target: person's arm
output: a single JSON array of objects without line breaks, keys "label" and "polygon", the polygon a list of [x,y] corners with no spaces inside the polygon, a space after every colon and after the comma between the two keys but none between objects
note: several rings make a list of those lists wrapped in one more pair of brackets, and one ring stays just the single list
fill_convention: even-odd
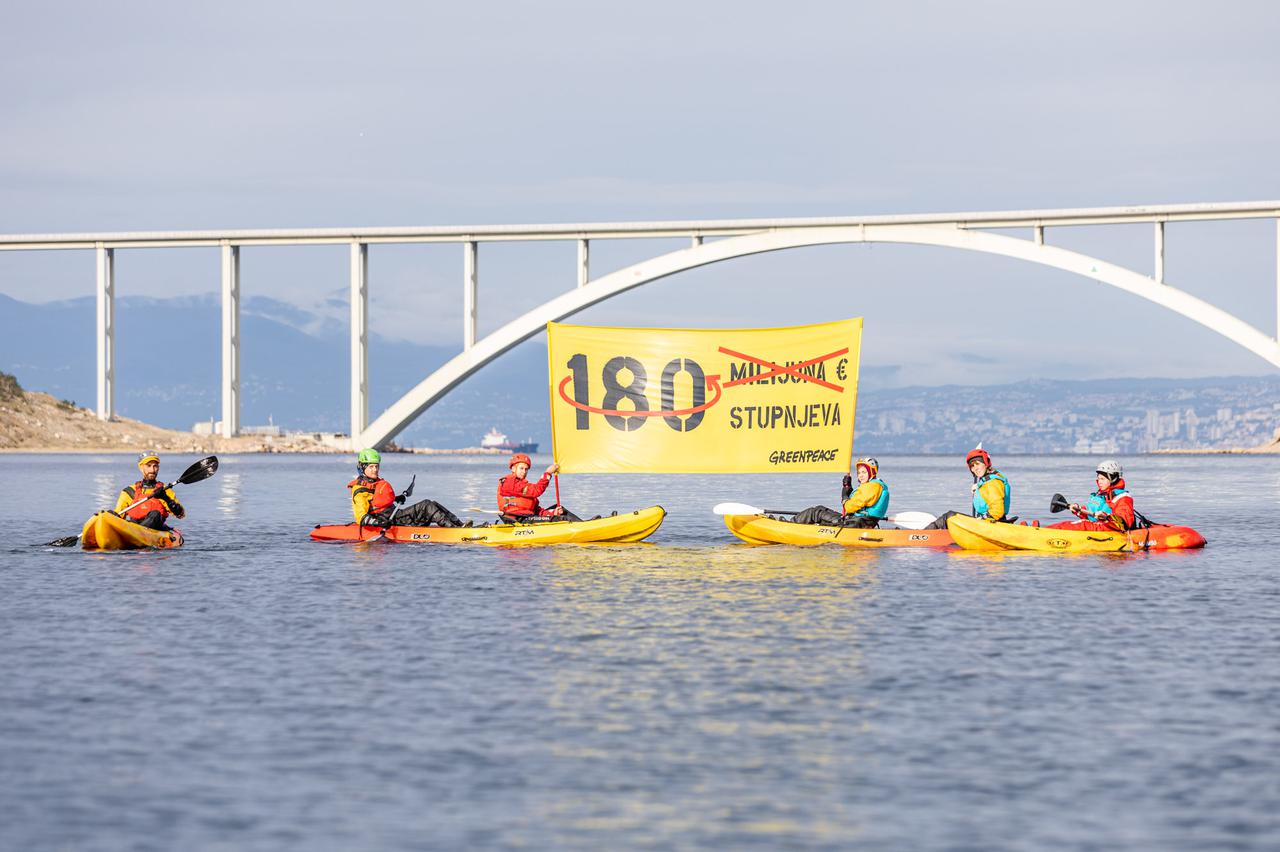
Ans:
[{"label": "person's arm", "polygon": [[114,508],[112,512],[118,515],[131,505],[134,501],[132,486],[126,486],[120,493]]},{"label": "person's arm", "polygon": [[883,486],[876,482],[870,481],[859,485],[850,498],[844,502],[843,507],[845,513],[850,514],[874,505],[880,497]]},{"label": "person's arm", "polygon": [[362,522],[369,513],[373,494],[373,489],[366,485],[360,485],[352,489],[352,507],[355,520],[358,523]]},{"label": "person's arm", "polygon": [[977,491],[986,503],[987,507],[986,517],[994,521],[998,521],[1004,519],[1005,487],[1003,481],[996,479],[991,479],[981,485]]},{"label": "person's arm", "polygon": [[180,519],[185,518],[185,509],[180,502],[178,502],[171,487],[156,491],[154,496],[166,503],[169,509],[174,516]]},{"label": "person's arm", "polygon": [[524,484],[523,496],[538,498],[545,492],[551,480],[550,474],[544,473],[540,479],[535,483],[531,483],[526,480]]},{"label": "person's arm", "polygon": [[1126,531],[1135,528],[1135,517],[1132,497],[1127,494],[1123,494],[1112,504],[1110,514],[1106,519],[1120,531]]}]

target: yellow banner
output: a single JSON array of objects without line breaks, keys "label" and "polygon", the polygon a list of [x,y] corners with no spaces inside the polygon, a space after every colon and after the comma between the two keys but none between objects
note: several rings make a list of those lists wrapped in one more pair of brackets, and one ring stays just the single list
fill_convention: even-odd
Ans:
[{"label": "yellow banner", "polygon": [[554,456],[565,472],[645,472],[688,473],[849,471],[853,438],[862,318],[816,325],[767,329],[680,329],[612,328],[548,324],[551,412]]}]

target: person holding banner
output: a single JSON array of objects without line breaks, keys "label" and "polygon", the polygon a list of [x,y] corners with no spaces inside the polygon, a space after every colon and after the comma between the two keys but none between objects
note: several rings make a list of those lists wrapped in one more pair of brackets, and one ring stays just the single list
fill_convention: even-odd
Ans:
[{"label": "person holding banner", "polygon": [[583,520],[559,504],[546,508],[541,507],[538,499],[545,491],[551,481],[551,477],[559,471],[559,466],[556,462],[549,466],[537,482],[529,482],[526,477],[531,465],[531,459],[525,453],[516,453],[509,461],[510,474],[500,479],[497,492],[497,503],[503,519],[519,521],[531,518],[538,518],[571,521]]},{"label": "person holding banner", "polygon": [[[1007,478],[994,468],[990,454],[980,444],[966,455],[966,463],[973,478],[972,495],[972,517],[1001,522],[1013,522],[1008,513],[1011,507],[1011,486]],[[924,529],[946,530],[948,518],[965,513],[952,510],[945,512]]]},{"label": "person holding banner", "polygon": [[842,485],[843,514],[821,505],[810,507],[794,515],[794,523],[817,524],[858,528],[875,528],[879,522],[887,517],[890,497],[888,486],[878,475],[878,462],[873,456],[857,459],[855,470],[859,485],[855,491],[852,486],[852,478],[846,473]]}]

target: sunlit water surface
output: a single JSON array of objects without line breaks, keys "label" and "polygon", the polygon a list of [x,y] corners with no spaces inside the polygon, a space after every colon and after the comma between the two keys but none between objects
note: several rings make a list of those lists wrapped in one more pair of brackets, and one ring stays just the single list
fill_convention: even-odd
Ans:
[{"label": "sunlit water surface", "polygon": [[[724,499],[788,509],[838,501],[838,476],[563,476],[563,501],[582,515],[661,503],[670,516],[648,544],[531,549],[310,543],[313,523],[347,520],[345,487],[354,470],[347,457],[227,456],[214,479],[181,488],[188,545],[179,551],[92,555],[31,545],[74,532],[132,476],[129,456],[0,456],[0,486],[11,496],[0,579],[0,847],[7,849],[413,849],[433,847],[1027,849],[1045,848],[1274,849],[1280,834],[1279,458],[1143,457],[1125,460],[1139,508],[1154,518],[1193,523],[1211,542],[1205,551],[1121,556],[976,555],[955,551],[758,548],[737,544],[709,508]],[[491,506],[502,459],[389,456],[383,471],[400,488],[417,473],[416,497],[433,496],[456,510]],[[881,458],[897,511],[963,508],[969,476],[958,458]],[[1049,494],[1086,495],[1096,458],[997,457],[1014,482],[1016,513],[1046,519]],[[169,457],[162,472],[173,478],[193,457]]]}]

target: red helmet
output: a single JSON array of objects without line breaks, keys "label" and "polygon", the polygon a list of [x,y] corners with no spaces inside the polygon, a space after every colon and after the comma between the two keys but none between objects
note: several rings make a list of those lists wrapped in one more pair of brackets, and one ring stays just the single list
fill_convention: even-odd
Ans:
[{"label": "red helmet", "polygon": [[966,465],[969,465],[975,459],[981,459],[989,469],[992,465],[991,457],[988,452],[979,446],[969,452],[966,457]]},{"label": "red helmet", "polygon": [[509,468],[512,468],[516,465],[522,463],[527,466],[531,466],[531,460],[529,456],[523,453],[516,453],[511,458],[509,462]]}]

